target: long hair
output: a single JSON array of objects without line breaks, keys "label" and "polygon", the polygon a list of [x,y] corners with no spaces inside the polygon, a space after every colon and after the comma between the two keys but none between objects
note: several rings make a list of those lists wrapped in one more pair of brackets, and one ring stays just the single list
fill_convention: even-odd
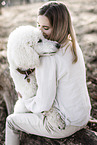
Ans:
[{"label": "long hair", "polygon": [[71,20],[70,14],[68,9],[67,8],[63,3],[59,2],[48,2],[39,9],[39,14],[37,15],[42,15],[46,16],[49,20],[50,23],[52,27],[53,28],[51,33],[49,37],[50,40],[56,41],[60,43],[61,44],[65,43],[68,39],[69,34],[70,35],[72,43],[72,51],[74,55],[74,59],[73,62],[77,62],[77,58],[76,45],[76,39],[75,32],[73,28],[73,26]]}]

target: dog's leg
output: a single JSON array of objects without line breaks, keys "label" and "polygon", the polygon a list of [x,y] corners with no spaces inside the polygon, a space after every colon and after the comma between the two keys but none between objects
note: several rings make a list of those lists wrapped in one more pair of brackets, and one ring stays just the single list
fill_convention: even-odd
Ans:
[{"label": "dog's leg", "polygon": [[15,115],[16,113],[20,113],[29,112],[25,106],[23,101],[22,98],[19,98],[16,103],[14,107],[14,111]]}]

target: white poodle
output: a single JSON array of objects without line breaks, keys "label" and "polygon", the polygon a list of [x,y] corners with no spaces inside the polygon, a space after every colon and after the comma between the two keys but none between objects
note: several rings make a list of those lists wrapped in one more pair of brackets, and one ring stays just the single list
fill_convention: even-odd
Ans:
[{"label": "white poodle", "polygon": [[15,105],[14,112],[14,113],[27,112],[29,112],[28,111],[23,103],[23,98],[26,99],[32,97],[36,94],[37,88],[37,84],[35,76],[35,68],[39,66],[40,62],[40,61],[39,57],[45,55],[52,54],[50,53],[54,53],[59,49],[56,49],[60,47],[57,42],[51,41],[44,38],[41,31],[37,28],[27,25],[29,26],[21,26],[15,29],[10,35],[8,41],[8,45],[7,56],[9,64],[10,72],[12,78],[14,82],[16,91],[23,97],[21,98],[19,96],[19,98]]}]

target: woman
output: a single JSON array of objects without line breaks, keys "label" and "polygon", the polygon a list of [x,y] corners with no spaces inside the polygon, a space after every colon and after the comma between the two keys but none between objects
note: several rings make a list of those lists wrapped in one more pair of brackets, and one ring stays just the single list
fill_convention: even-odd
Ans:
[{"label": "woman", "polygon": [[14,114],[7,117],[6,126],[6,145],[19,145],[19,137],[18,130],[23,131],[27,133],[43,136],[51,138],[62,138],[67,137],[71,135],[77,131],[83,128],[87,123],[89,119],[90,115],[91,106],[86,84],[86,79],[85,66],[83,56],[75,37],[74,30],[71,22],[71,18],[68,10],[64,4],[59,2],[49,2],[42,6],[39,11],[37,22],[38,28],[42,31],[45,38],[55,41],[59,42],[61,46],[59,50],[53,56],[49,56],[41,57],[41,64],[36,70],[36,77],[38,85],[37,95],[32,99],[24,100],[26,107],[30,111],[34,113]]}]

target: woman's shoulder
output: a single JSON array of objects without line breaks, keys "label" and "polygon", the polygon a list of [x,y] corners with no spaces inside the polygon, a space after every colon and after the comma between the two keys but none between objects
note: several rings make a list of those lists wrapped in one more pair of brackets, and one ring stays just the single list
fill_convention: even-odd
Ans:
[{"label": "woman's shoulder", "polygon": [[55,54],[51,55],[47,55],[40,57],[40,65],[38,66],[48,67],[52,65],[55,65]]},{"label": "woman's shoulder", "polygon": [[55,57],[57,61],[62,61],[60,62],[64,63],[62,62],[67,63],[71,61],[72,61],[73,58],[71,48],[72,50],[72,44],[70,40],[69,42],[65,44],[56,52]]},{"label": "woman's shoulder", "polygon": [[[40,61],[41,63],[45,63],[46,64],[47,63],[49,65],[53,63],[53,64],[57,63],[59,65],[64,65],[62,66],[66,65],[65,66],[67,65],[68,67],[72,65],[73,63],[72,64],[73,60],[74,56],[73,57],[72,48],[72,42],[70,41],[64,45],[63,44],[63,48],[62,46],[57,52],[47,55],[43,55],[45,56],[40,57]],[[77,42],[77,51],[79,59],[82,54],[82,52]]]}]

